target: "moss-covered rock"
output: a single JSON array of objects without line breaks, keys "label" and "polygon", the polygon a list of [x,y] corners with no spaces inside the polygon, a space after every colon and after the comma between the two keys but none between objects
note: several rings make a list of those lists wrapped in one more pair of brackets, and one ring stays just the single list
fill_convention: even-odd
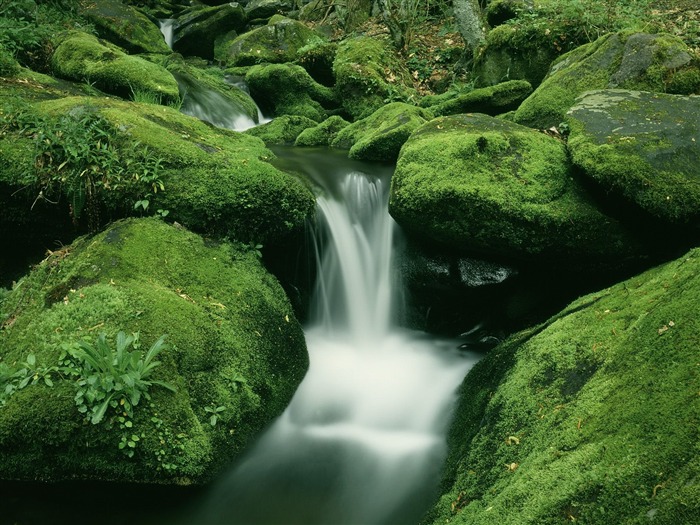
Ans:
[{"label": "moss-covered rock", "polygon": [[503,259],[526,258],[552,261],[567,260],[586,265],[615,263],[638,251],[638,245],[619,222],[599,211],[580,184],[572,178],[564,144],[559,140],[507,121],[479,114],[469,114],[434,119],[416,130],[402,148],[393,178],[389,206],[390,212],[401,226],[413,235],[441,243],[463,253],[478,252]]},{"label": "moss-covered rock", "polygon": [[136,8],[118,0],[79,0],[80,11],[96,28],[99,36],[132,53],[169,53],[170,51],[157,25]]},{"label": "moss-covered rock", "polygon": [[149,94],[166,104],[176,102],[179,98],[178,85],[172,74],[162,67],[139,57],[127,55],[117,47],[86,33],[75,31],[70,31],[56,37],[56,48],[51,60],[52,67],[56,75],[63,78],[91,83],[104,92],[127,98],[138,92]]},{"label": "moss-covered rock", "polygon": [[291,10],[293,2],[286,0],[251,0],[245,3],[245,10],[247,15],[250,20],[260,20],[269,19],[274,16]]},{"label": "moss-covered rock", "polygon": [[345,39],[339,44],[333,68],[336,81],[335,90],[344,110],[354,119],[364,118],[391,101],[408,101],[417,97],[412,85],[410,74],[405,66],[398,58],[389,43],[383,40],[366,36]]},{"label": "moss-covered rock", "polygon": [[215,42],[218,37],[230,31],[242,31],[247,21],[247,16],[242,6],[234,1],[223,5],[211,7],[203,6],[198,6],[179,16],[173,34],[173,50],[186,55],[192,55],[213,60],[215,52]]},{"label": "moss-covered rock", "polygon": [[271,20],[269,24],[237,36],[229,42],[224,42],[217,46],[217,52],[216,59],[228,66],[241,66],[265,63],[281,63],[294,61],[298,50],[311,42],[324,38],[320,34],[300,22],[287,18],[283,18],[277,21]]},{"label": "moss-covered rock", "polygon": [[331,144],[333,147],[349,149],[349,157],[355,159],[395,162],[402,146],[414,130],[433,118],[431,111],[400,102],[396,102],[384,106],[367,117],[357,121],[341,130]]},{"label": "moss-covered rock", "polygon": [[461,388],[459,404],[449,436],[449,454],[441,498],[425,521],[436,525],[445,523],[477,525],[530,525],[571,521],[601,524],[625,523],[700,524],[700,486],[697,475],[700,466],[698,380],[697,342],[700,332],[697,315],[700,292],[700,251],[694,250],[682,258],[600,292],[580,298],[544,324],[514,336],[495,349],[470,371]]},{"label": "moss-covered rock", "polygon": [[317,146],[329,146],[337,136],[338,132],[347,127],[350,123],[338,115],[334,115],[312,128],[308,128],[302,131],[296,139],[295,146],[306,146],[310,147]]},{"label": "moss-covered rock", "polygon": [[[285,242],[304,229],[306,221],[314,216],[315,200],[310,190],[299,180],[274,168],[268,161],[274,157],[261,140],[236,132],[215,128],[172,108],[150,104],[137,104],[112,99],[89,97],[68,97],[37,103],[36,110],[47,115],[79,115],[85,112],[96,112],[128,139],[146,147],[160,165],[159,178],[165,189],[150,196],[149,210],[168,209],[170,217],[191,229],[264,245]],[[134,214],[134,197],[116,190],[106,190],[99,194],[107,209]],[[20,190],[17,196],[28,194],[27,200],[37,197],[33,186],[23,187],[20,179],[14,186]],[[17,178],[27,169],[18,164],[12,176]]]},{"label": "moss-covered rock", "polygon": [[274,144],[278,145],[289,144],[293,144],[299,135],[305,130],[318,126],[317,122],[306,117],[295,115],[284,115],[274,119],[270,122],[257,126],[246,131],[245,133],[262,139],[267,144]]},{"label": "moss-covered rock", "polygon": [[312,41],[297,51],[296,63],[302,66],[316,81],[325,86],[333,86],[335,82],[333,71],[333,65],[337,51],[337,44],[318,39]]},{"label": "moss-covered rock", "polygon": [[661,34],[629,33],[622,32],[606,35],[591,43],[580,47],[559,58],[552,66],[545,80],[519,107],[515,116],[516,122],[535,128],[544,129],[560,124],[577,96],[587,90],[614,88],[681,94],[700,93],[700,65],[680,39],[674,36]]},{"label": "moss-covered rock", "polygon": [[597,181],[605,190],[622,196],[653,216],[675,224],[697,224],[700,214],[700,126],[698,119],[700,113],[700,97],[688,97],[636,91],[604,90],[587,92],[577,100],[566,116],[571,132],[568,144],[573,162],[588,176]]},{"label": "moss-covered rock", "polygon": [[332,90],[315,82],[307,72],[300,66],[289,64],[254,65],[246,74],[246,79],[251,95],[257,102],[261,110],[266,116],[273,117],[284,115],[294,115],[303,116],[318,122],[325,120],[328,115],[325,108],[331,108],[335,105],[334,94]]},{"label": "moss-covered rock", "polygon": [[[21,368],[23,362],[34,363],[32,372],[45,377],[47,367],[58,367],[63,345],[83,340],[94,343],[97,333],[104,332],[113,350],[116,332],[139,332],[143,353],[164,333],[170,346],[157,357],[160,362],[149,378],[168,382],[177,389],[175,393],[153,384],[133,409],[133,417],[125,417],[121,406],[109,407],[102,422],[90,425],[76,407],[77,376],[52,370],[47,381],[28,384],[8,395],[3,387],[0,411],[0,478],[50,481],[74,479],[191,484],[209,480],[235,457],[251,439],[285,408],[306,370],[308,361],[302,332],[279,283],[265,271],[256,253],[241,245],[217,245],[187,231],[155,219],[132,219],[116,223],[95,237],[81,239],[48,257],[0,303],[4,322],[0,337],[0,353],[5,371]],[[135,445],[119,447],[124,436]]]},{"label": "moss-covered rock", "polygon": [[[512,80],[484,88],[479,88],[449,97],[436,96],[427,100],[424,104],[422,100],[421,106],[430,107],[431,111],[437,116],[476,112],[495,116],[516,109],[520,104],[532,91],[530,83],[524,80]],[[431,102],[438,102],[432,105]]]}]

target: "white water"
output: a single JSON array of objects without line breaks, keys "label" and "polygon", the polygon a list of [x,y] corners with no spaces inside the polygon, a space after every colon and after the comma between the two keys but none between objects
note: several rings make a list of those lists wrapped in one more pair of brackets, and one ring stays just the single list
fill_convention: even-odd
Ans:
[{"label": "white water", "polygon": [[172,50],[174,29],[175,19],[163,19],[159,21],[159,26],[161,33],[162,33],[166,43],[171,50]]},{"label": "white water", "polygon": [[392,263],[394,224],[386,209],[388,178],[377,178],[356,171],[340,169],[318,181],[326,190],[318,199],[319,223],[327,232],[319,237],[319,276],[314,302],[314,320],[306,330],[311,366],[286,412],[274,423],[243,461],[219,484],[199,523],[236,524],[360,525],[417,523],[433,499],[446,449],[444,436],[457,386],[476,359],[473,355],[456,352],[456,344],[398,328],[395,323],[397,282]]}]

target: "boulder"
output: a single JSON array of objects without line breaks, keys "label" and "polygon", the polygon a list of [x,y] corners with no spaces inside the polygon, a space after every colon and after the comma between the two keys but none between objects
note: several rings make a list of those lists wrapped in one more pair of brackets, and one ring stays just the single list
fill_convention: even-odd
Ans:
[{"label": "boulder", "polygon": [[173,50],[188,56],[198,56],[206,59],[213,60],[215,53],[215,41],[219,36],[232,31],[241,31],[245,26],[247,19],[245,12],[239,3],[233,2],[213,7],[201,7],[195,8],[179,16],[174,27],[173,36]]},{"label": "boulder", "polygon": [[[225,468],[288,404],[308,365],[303,333],[280,284],[265,270],[256,252],[243,244],[216,244],[177,226],[152,218],[120,220],[96,236],[80,239],[45,258],[0,304],[4,328],[0,332],[0,377],[3,383],[0,397],[0,479],[52,482],[78,479],[100,481],[188,485],[206,483]],[[164,334],[166,344],[149,373],[142,370],[141,381],[148,382],[139,400],[130,394],[136,388],[124,376],[138,379],[136,358],[147,360],[146,352]],[[130,363],[117,353],[118,332],[139,334],[137,350],[127,344],[123,350],[136,352]],[[78,356],[80,341],[103,349],[92,367]],[[108,399],[101,418],[92,410]],[[99,334],[106,336],[100,347]]]},{"label": "boulder", "polygon": [[75,31],[70,31],[57,36],[54,43],[56,47],[51,59],[51,64],[55,74],[60,77],[72,80],[86,82],[105,92],[129,99],[139,93],[145,94],[165,104],[176,103],[179,99],[179,92],[176,80],[165,68],[139,57],[128,55],[117,47],[86,33]]},{"label": "boulder", "polygon": [[484,88],[479,88],[462,93],[449,93],[427,97],[421,100],[421,106],[430,108],[434,115],[441,116],[462,113],[481,113],[493,116],[515,110],[520,104],[533,91],[530,83],[524,80],[512,80]]},{"label": "boulder", "polygon": [[245,12],[250,20],[261,20],[268,19],[277,14],[287,13],[292,8],[293,2],[286,0],[249,0],[245,6]]},{"label": "boulder", "polygon": [[464,254],[479,253],[501,260],[539,260],[543,262],[564,261],[587,266],[616,264],[640,252],[640,244],[618,221],[601,212],[571,173],[565,145],[557,139],[507,121],[480,114],[467,114],[434,119],[417,129],[403,146],[392,181],[389,210],[398,223],[411,235],[442,244]]},{"label": "boulder", "polygon": [[317,126],[317,122],[306,117],[295,115],[284,115],[274,119],[270,122],[257,126],[246,131],[246,134],[260,138],[267,144],[274,144],[278,145],[293,144],[299,135],[305,130]]},{"label": "boulder", "polygon": [[397,101],[406,102],[416,97],[409,71],[398,58],[388,42],[382,39],[360,36],[343,40],[339,45],[333,67],[336,82],[334,90],[345,112],[353,119],[365,118],[388,102]]},{"label": "boulder", "polygon": [[700,413],[697,383],[697,343],[700,332],[696,314],[700,295],[700,250],[695,249],[681,258],[603,290],[581,297],[544,323],[516,334],[494,349],[469,372],[459,391],[459,401],[448,437],[449,452],[443,479],[442,496],[422,522],[433,524],[487,525],[536,525],[570,521],[605,524],[628,523],[697,524],[700,513],[700,493],[697,474],[700,463],[697,430]]},{"label": "boulder", "polygon": [[88,19],[96,28],[98,36],[126,50],[130,53],[171,53],[158,26],[138,9],[119,0],[79,0],[80,13]]},{"label": "boulder", "polygon": [[237,36],[230,40],[224,41],[217,45],[216,59],[228,66],[246,66],[264,63],[277,63],[292,62],[296,57],[297,51],[312,42],[320,41],[324,39],[320,34],[300,22],[287,18],[282,18],[277,20],[271,20],[269,24]]},{"label": "boulder", "polygon": [[261,110],[266,116],[273,117],[284,115],[295,115],[307,117],[317,122],[321,122],[327,118],[326,108],[331,108],[335,105],[334,94],[332,90],[315,82],[307,72],[300,66],[289,64],[270,64],[251,67],[245,76],[251,95],[258,103]]},{"label": "boulder", "polygon": [[333,147],[349,149],[349,158],[361,160],[370,160],[388,162],[395,162],[398,157],[400,149],[414,130],[433,118],[431,111],[400,102],[394,102],[382,107],[367,117],[357,121],[339,131],[336,137],[331,144]]},{"label": "boulder", "polygon": [[314,127],[303,130],[298,136],[295,141],[295,146],[330,146],[333,141],[336,137],[339,131],[351,124],[337,114],[330,117]]},{"label": "boulder", "polygon": [[646,213],[667,223],[698,226],[700,217],[700,124],[697,117],[700,113],[700,97],[620,90],[588,91],[577,99],[565,118],[571,130],[568,145],[573,163],[611,195],[619,195]]},{"label": "boulder", "polygon": [[615,88],[681,94],[700,93],[700,65],[684,43],[677,37],[665,34],[628,33],[623,32],[606,35],[591,43],[580,47],[564,55],[554,62],[545,80],[520,106],[515,115],[515,122],[539,129],[546,129],[560,124],[578,96],[588,90]]}]

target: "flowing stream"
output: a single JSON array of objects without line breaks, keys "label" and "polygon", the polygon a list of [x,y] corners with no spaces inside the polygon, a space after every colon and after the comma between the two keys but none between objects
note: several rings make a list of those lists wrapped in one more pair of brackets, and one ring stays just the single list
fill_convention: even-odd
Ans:
[{"label": "flowing stream", "polygon": [[444,437],[456,389],[467,371],[477,360],[474,354],[456,351],[457,344],[400,328],[397,323],[400,301],[400,286],[393,264],[396,227],[387,210],[389,174],[387,169],[375,168],[386,173],[373,174],[328,152],[310,151],[301,167],[319,184],[317,246],[318,276],[312,307],[312,318],[305,330],[310,357],[310,369],[286,411],[237,465],[216,485],[199,519],[201,523],[307,525],[320,524],[357,525],[417,523],[434,496],[446,450]]}]

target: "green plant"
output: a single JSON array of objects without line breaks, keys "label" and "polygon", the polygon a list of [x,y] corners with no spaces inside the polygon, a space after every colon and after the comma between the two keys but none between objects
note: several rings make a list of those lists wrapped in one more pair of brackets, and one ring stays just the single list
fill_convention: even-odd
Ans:
[{"label": "green plant", "polygon": [[212,427],[216,426],[218,419],[220,413],[227,409],[225,406],[216,406],[212,405],[204,408],[205,412],[211,414],[209,422]]},{"label": "green plant", "polygon": [[[116,347],[112,348],[108,342],[104,333],[100,334],[94,344],[82,340],[71,353],[76,363],[77,384],[78,388],[75,398],[79,411],[88,417],[93,425],[101,422],[110,406],[129,419],[133,418],[133,409],[143,398],[150,399],[149,389],[153,386],[159,386],[174,392],[176,388],[168,383],[151,378],[153,371],[162,363],[155,358],[166,348],[165,335],[160,337],[144,355],[139,349],[138,332],[128,336],[121,330],[116,337]],[[125,419],[124,424],[125,428],[130,428]]]},{"label": "green plant", "polygon": [[11,367],[5,363],[0,362],[0,407],[4,406],[9,398],[16,392],[30,385],[42,383],[49,387],[54,386],[52,374],[59,372],[59,368],[55,366],[48,367],[39,365],[34,354],[29,354],[24,362],[16,367]]}]

